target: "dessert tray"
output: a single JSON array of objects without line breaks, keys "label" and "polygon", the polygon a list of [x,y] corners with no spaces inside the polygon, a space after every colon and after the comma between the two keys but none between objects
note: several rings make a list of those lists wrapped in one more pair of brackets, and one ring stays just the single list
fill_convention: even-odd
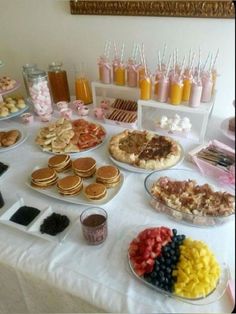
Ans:
[{"label": "dessert tray", "polygon": [[14,85],[11,89],[4,90],[0,89],[0,94],[3,95],[8,94],[16,90],[20,87],[20,82],[18,81],[16,81]]},{"label": "dessert tray", "polygon": [[229,118],[228,118],[222,121],[221,126],[220,124],[220,129],[221,131],[225,136],[233,141],[235,141],[235,132],[231,131],[228,129],[229,121],[232,117],[231,117]]},{"label": "dessert tray", "polygon": [[[0,153],[8,151],[16,148],[25,142],[28,137],[28,133],[25,129],[21,128],[19,128],[15,130],[18,130],[20,132],[20,136],[18,140],[13,144],[7,147],[4,147],[0,146]],[[6,131],[14,130],[12,129],[6,128],[8,129],[0,129],[0,133],[2,131],[8,132]]]},{"label": "dessert tray", "polygon": [[[50,187],[44,188],[38,188],[31,185],[31,179],[30,177],[26,183],[28,187],[44,195],[66,202],[81,205],[103,205],[111,201],[119,192],[123,185],[124,181],[124,176],[121,172],[120,177],[120,181],[118,185],[113,188],[107,189],[107,194],[106,198],[99,200],[89,200],[84,194],[82,190],[79,195],[69,196],[64,196],[58,193],[58,191],[56,185]],[[87,179],[83,179],[83,188],[84,188],[91,183],[95,182],[95,178],[85,178]],[[59,179],[65,176],[65,174],[58,174]],[[40,166],[36,166],[32,171],[36,170],[40,168]],[[66,175],[72,174],[72,171],[68,171],[67,170]]]},{"label": "dessert tray", "polygon": [[[111,161],[119,167],[131,172],[140,173],[144,173],[148,174],[154,171],[155,170],[151,170],[140,168],[138,167],[127,163],[121,162],[117,160],[113,157],[111,155],[108,150],[108,154]],[[181,165],[181,164],[183,161],[185,156],[183,147],[179,144],[179,145],[181,148],[181,154],[179,159],[175,164],[170,167],[168,167],[160,169],[160,171],[166,169],[167,169]]]},{"label": "dessert tray", "polygon": [[[204,227],[217,226],[226,223],[234,219],[235,201],[234,196],[235,192],[233,188],[229,186],[218,186],[215,179],[204,176],[200,173],[194,170],[182,169],[169,169],[171,170],[155,171],[148,175],[145,179],[144,184],[146,191],[150,197],[150,205],[159,213],[167,215],[170,218],[179,222],[190,224],[194,226]],[[167,202],[165,199],[167,190],[168,180],[177,181],[186,182],[186,187],[190,180],[196,181],[196,190],[199,186],[203,186],[203,190],[195,195],[190,185],[186,191],[184,187],[179,197],[178,203],[176,199],[172,200],[175,196],[174,192],[177,191],[177,194],[180,190],[179,184],[172,188],[172,195]],[[207,195],[209,186],[215,192],[225,192],[224,200],[226,197],[226,193],[231,195],[232,203],[226,207],[226,203],[220,203],[220,205],[216,206],[212,203],[213,209],[204,205],[204,199],[213,200],[212,194]],[[184,205],[184,197],[187,197],[187,203],[189,204],[193,203],[191,210],[185,209],[188,208]],[[194,197],[199,203],[202,196],[202,202],[200,208],[195,208],[196,205]],[[173,202],[170,206],[166,203],[171,201]],[[162,197],[160,198],[160,193],[162,193]],[[174,203],[179,205],[171,205]],[[221,214],[220,210],[224,210]],[[212,211],[214,208],[214,214]],[[159,185],[157,186],[157,181]]]},{"label": "dessert tray", "polygon": [[[74,211],[67,209],[58,208],[55,210],[50,206],[44,209],[40,209],[40,213],[36,217],[29,225],[25,226],[11,221],[10,219],[12,216],[20,207],[25,205],[25,202],[23,198],[18,199],[12,206],[5,210],[0,216],[0,223],[16,229],[24,232],[31,235],[53,242],[60,243],[65,240],[74,225],[75,225],[79,218],[79,214]],[[40,233],[40,226],[43,222],[46,217],[50,216],[53,212],[58,214],[65,215],[69,218],[70,222],[68,226],[60,233],[54,236],[44,233]]]},{"label": "dessert tray", "polygon": [[13,113],[9,113],[8,115],[4,117],[0,117],[0,121],[5,120],[16,117],[22,114],[29,109],[29,107],[26,103],[26,105],[23,109],[19,109],[18,111]]},{"label": "dessert tray", "polygon": [[[184,235],[177,235],[177,229],[172,230],[162,226],[146,226],[137,226],[135,230],[131,230],[129,234],[129,245],[127,257],[128,261],[129,272],[143,284],[161,294],[189,304],[198,305],[206,305],[217,301],[222,297],[226,290],[229,278],[229,267],[223,262],[218,262],[214,255],[204,242],[193,240]],[[193,251],[200,251],[203,248],[205,256],[198,255],[197,259],[192,257],[192,261],[184,262],[187,250],[191,251],[190,257]],[[149,247],[151,254],[148,258],[140,254],[140,250],[147,246],[146,241],[153,242],[159,242],[159,252],[156,248],[158,243],[150,244]],[[201,259],[204,260],[203,264],[202,272],[208,270],[208,274],[210,283],[206,283],[204,275],[202,278],[196,267],[201,264]],[[158,241],[152,237],[152,233],[158,232],[157,229],[161,230],[158,236]],[[205,288],[199,286],[200,279]],[[185,285],[188,286],[187,293],[184,289]],[[208,286],[213,280],[215,284]],[[186,251],[181,248],[184,244]],[[168,236],[168,231],[173,234]],[[214,268],[214,272],[209,270]],[[190,248],[193,244],[194,249]],[[187,263],[184,267],[183,263]],[[191,265],[194,265],[193,269]]]},{"label": "dessert tray", "polygon": [[72,120],[68,120],[61,118],[49,124],[46,127],[40,128],[35,141],[39,146],[41,150],[47,153],[55,155],[62,154],[67,154],[72,155],[76,154],[90,151],[96,149],[101,146],[105,142],[106,138],[106,131],[103,126],[97,123],[90,122],[86,120],[82,119]]}]

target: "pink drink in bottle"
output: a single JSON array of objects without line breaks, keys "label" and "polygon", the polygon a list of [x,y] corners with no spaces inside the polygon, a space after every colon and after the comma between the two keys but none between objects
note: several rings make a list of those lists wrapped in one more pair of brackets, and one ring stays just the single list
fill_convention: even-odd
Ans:
[{"label": "pink drink in bottle", "polygon": [[169,93],[169,85],[170,87],[169,78],[167,76],[163,75],[162,76],[158,82],[158,86],[157,99],[159,102],[167,102]]},{"label": "pink drink in bottle", "polygon": [[204,74],[203,73],[202,80],[202,93],[201,102],[210,102],[211,100],[212,95],[213,83],[210,73],[209,72]]},{"label": "pink drink in bottle", "polygon": [[195,108],[200,106],[202,93],[202,84],[200,79],[195,78],[192,83],[191,92],[190,91],[189,105],[190,107],[194,107]]},{"label": "pink drink in bottle", "polygon": [[137,87],[138,74],[137,71],[137,66],[133,60],[131,58],[128,62],[127,69],[127,85],[130,87]]}]

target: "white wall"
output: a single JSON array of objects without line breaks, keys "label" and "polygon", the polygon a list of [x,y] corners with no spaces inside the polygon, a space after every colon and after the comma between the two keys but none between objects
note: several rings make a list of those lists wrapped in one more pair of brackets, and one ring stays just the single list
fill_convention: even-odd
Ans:
[{"label": "white wall", "polygon": [[[88,16],[70,15],[69,1],[59,0],[0,0],[0,59],[5,61],[6,66],[1,69],[0,75],[7,74],[22,81],[21,70],[22,65],[26,63],[36,63],[42,68],[46,70],[50,62],[54,60],[62,60],[68,72],[70,83],[71,94],[74,94],[73,74],[71,70],[74,64],[84,61],[88,64],[88,75],[91,80],[97,79],[97,71],[96,60],[103,50],[104,44],[106,39],[114,40],[120,44],[124,41],[127,47],[131,50],[133,42],[143,42],[146,48],[146,54],[149,65],[154,68],[157,48],[162,48],[166,41],[169,51],[178,46],[180,55],[188,52],[190,47],[196,50],[201,46],[204,58],[210,50],[214,52],[220,47],[220,53],[218,61],[218,70],[220,74],[218,81],[218,90],[214,114],[220,117],[227,117],[233,114],[234,110],[231,104],[235,96],[235,24],[233,19],[166,18],[154,17],[129,17],[107,16]],[[22,84],[22,92],[25,90]]]}]

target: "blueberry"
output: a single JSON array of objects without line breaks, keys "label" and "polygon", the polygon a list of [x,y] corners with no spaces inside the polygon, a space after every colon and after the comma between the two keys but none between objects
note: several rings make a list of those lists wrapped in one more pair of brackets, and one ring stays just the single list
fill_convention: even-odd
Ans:
[{"label": "blueberry", "polygon": [[163,250],[166,254],[169,250],[169,246],[165,245],[167,246],[164,246]]},{"label": "blueberry", "polygon": [[165,262],[165,259],[162,255],[160,258],[160,262],[163,263]]},{"label": "blueberry", "polygon": [[164,277],[164,272],[161,270],[159,273],[160,278],[161,277]]},{"label": "blueberry", "polygon": [[173,250],[176,246],[174,242],[172,242],[170,246]]},{"label": "blueberry", "polygon": [[167,273],[171,273],[172,271],[173,270],[169,267],[167,267],[166,270]]},{"label": "blueberry", "polygon": [[150,275],[151,278],[156,278],[157,274],[154,270]]},{"label": "blueberry", "polygon": [[152,282],[152,278],[150,277],[145,277],[145,280],[150,283]]},{"label": "blueberry", "polygon": [[160,269],[160,266],[159,265],[155,265],[154,268],[157,273]]},{"label": "blueberry", "polygon": [[169,258],[167,259],[166,260],[166,265],[171,265],[171,263],[172,263],[170,258]]},{"label": "blueberry", "polygon": [[176,229],[172,229],[173,235],[177,235],[177,230]]},{"label": "blueberry", "polygon": [[172,256],[175,255],[175,250],[171,249],[170,252],[170,253]]}]

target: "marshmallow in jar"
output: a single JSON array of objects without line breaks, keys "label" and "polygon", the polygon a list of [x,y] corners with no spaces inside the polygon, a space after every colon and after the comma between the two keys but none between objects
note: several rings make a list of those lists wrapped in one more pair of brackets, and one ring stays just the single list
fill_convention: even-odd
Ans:
[{"label": "marshmallow in jar", "polygon": [[51,114],[53,110],[52,107],[52,101],[49,88],[48,82],[48,78],[46,72],[41,70],[37,70],[32,73],[30,73],[28,77],[29,81],[29,89],[32,105],[33,103],[34,109],[34,110],[38,116],[43,116],[47,114]]}]

